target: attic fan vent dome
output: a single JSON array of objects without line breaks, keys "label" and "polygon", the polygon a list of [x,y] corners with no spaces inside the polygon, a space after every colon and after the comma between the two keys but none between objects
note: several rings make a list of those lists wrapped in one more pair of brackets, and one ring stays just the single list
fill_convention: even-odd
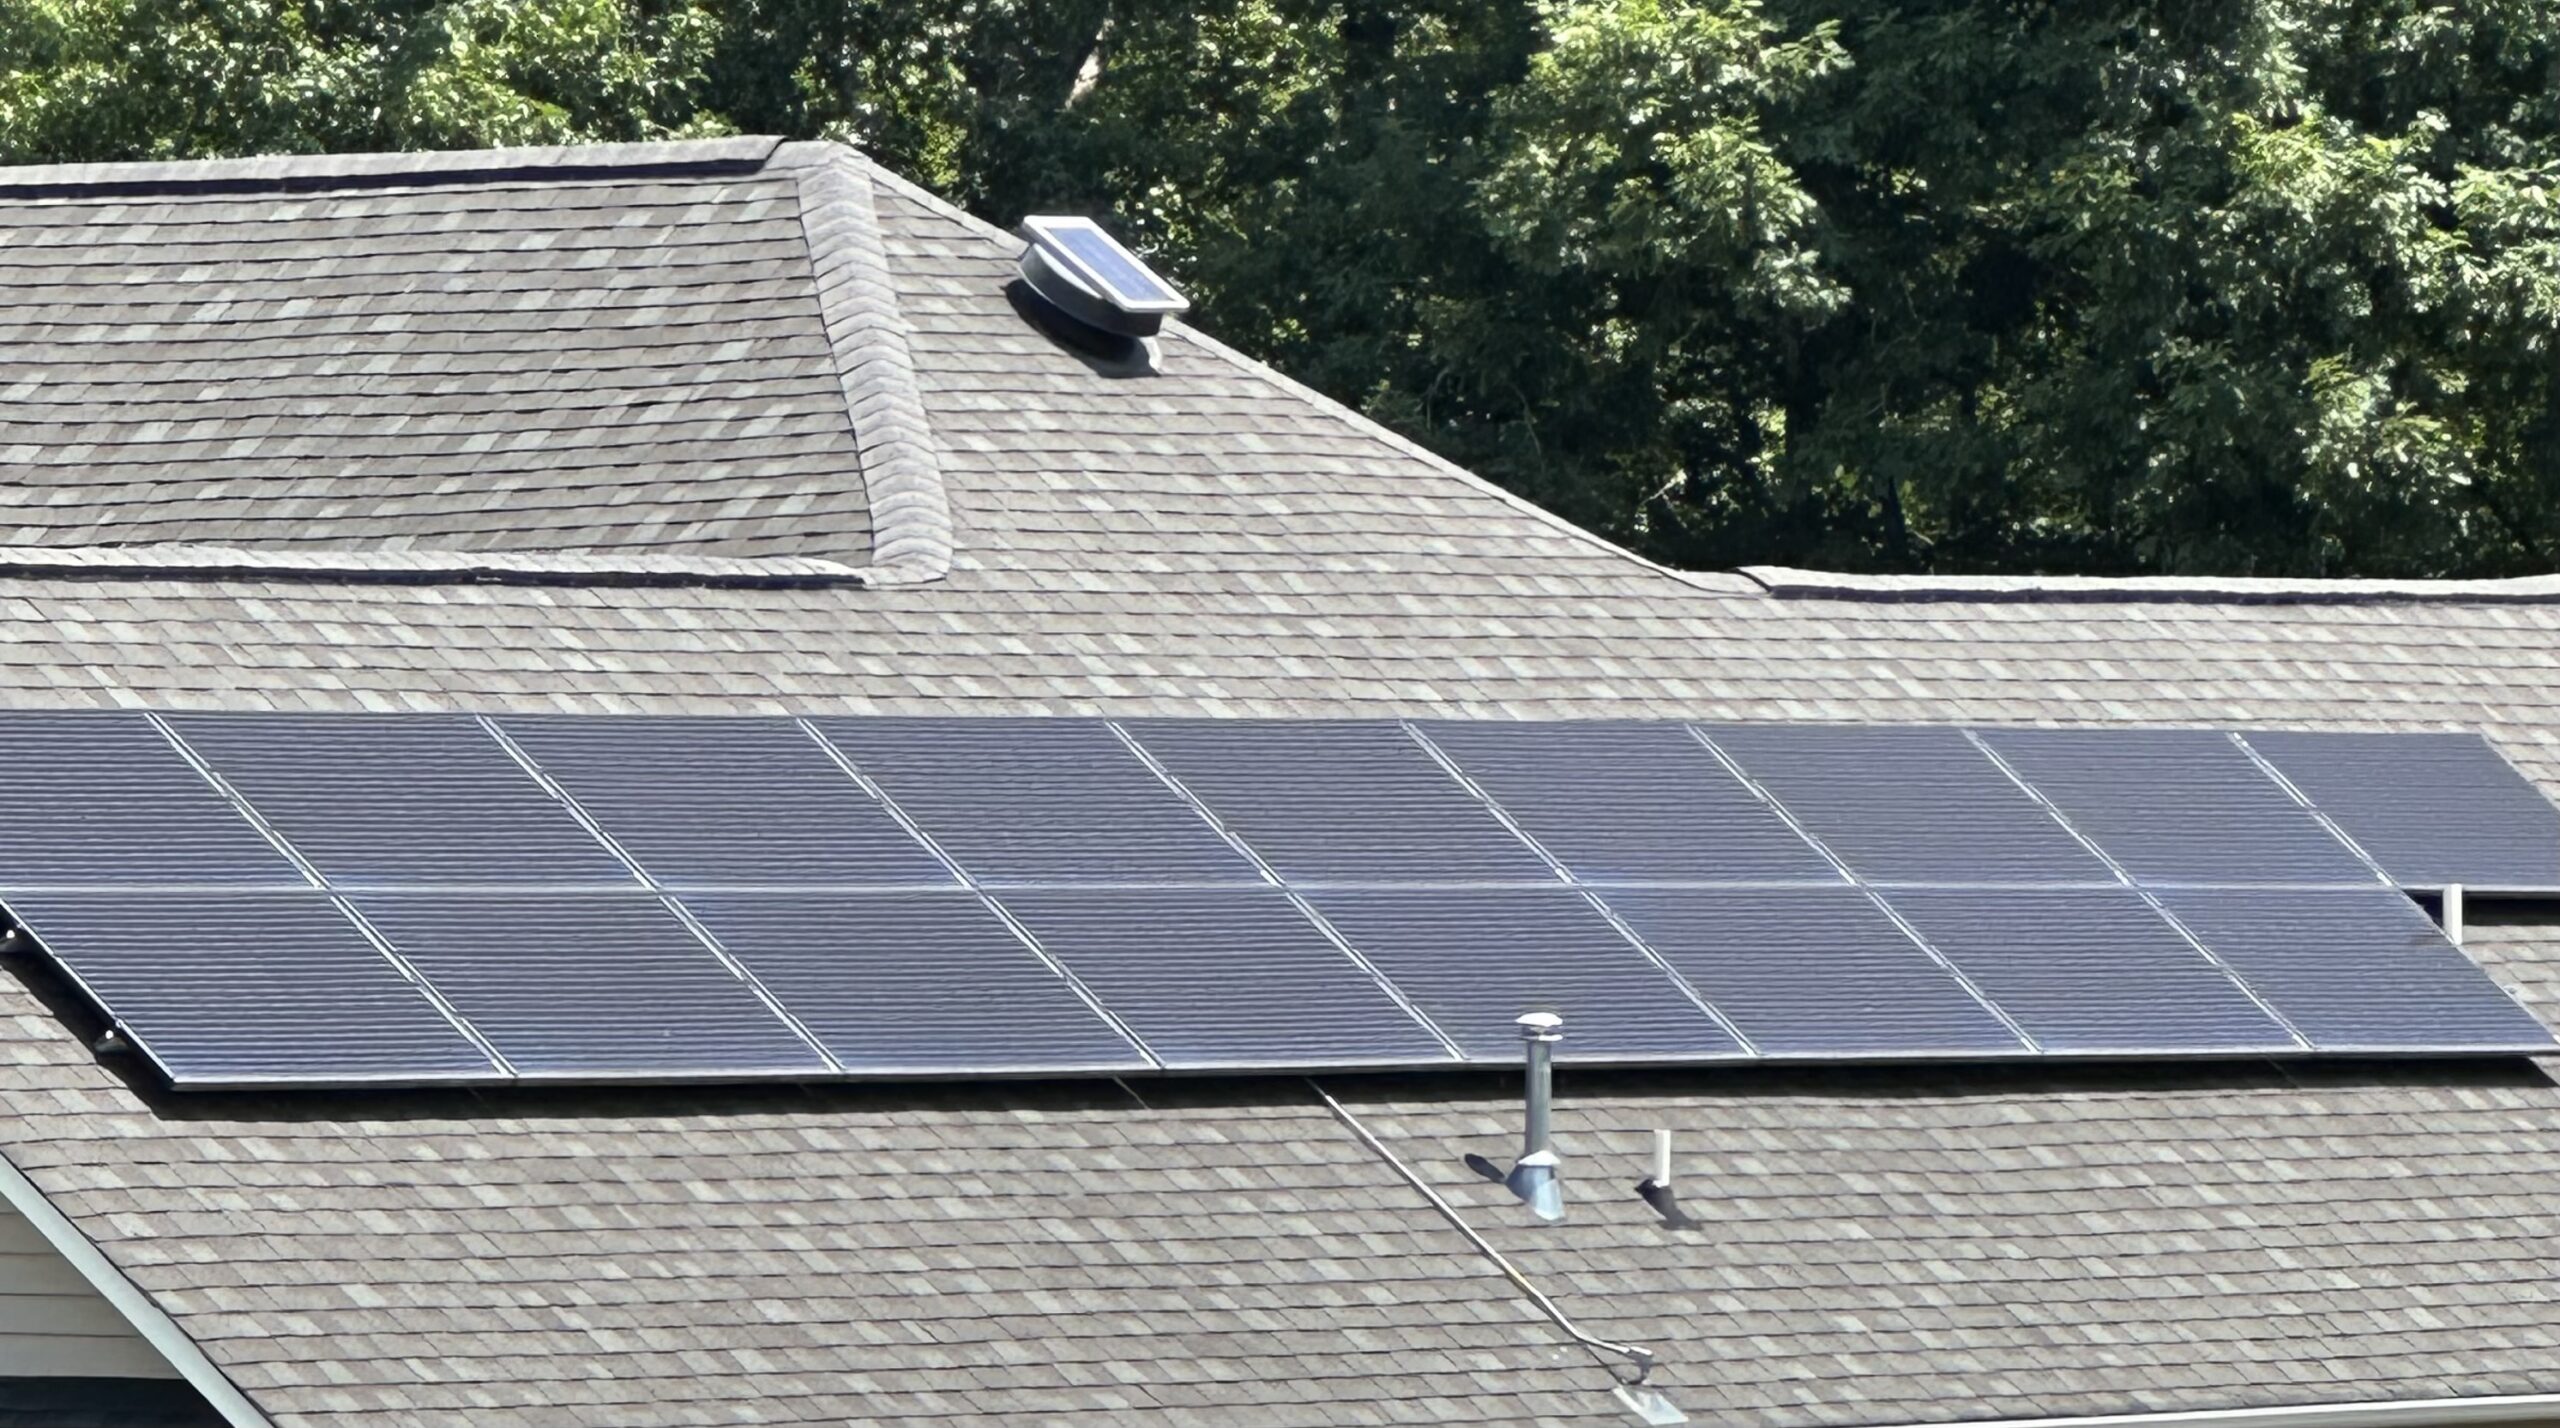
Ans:
[{"label": "attic fan vent dome", "polygon": [[1073,322],[1107,337],[1136,340],[1156,335],[1165,317],[1188,311],[1187,299],[1090,218],[1036,215],[1025,219],[1021,230],[1030,243],[1019,263],[1023,283],[1048,307]]}]

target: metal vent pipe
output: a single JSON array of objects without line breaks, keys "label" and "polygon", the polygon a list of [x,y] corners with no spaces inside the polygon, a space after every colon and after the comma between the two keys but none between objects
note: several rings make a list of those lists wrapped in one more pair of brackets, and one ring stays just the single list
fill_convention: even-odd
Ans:
[{"label": "metal vent pipe", "polygon": [[1526,1119],[1522,1154],[1506,1178],[1505,1185],[1541,1219],[1553,1221],[1564,1217],[1558,1160],[1551,1143],[1552,1061],[1554,1048],[1563,1038],[1561,1017],[1549,1012],[1530,1012],[1516,1019],[1524,1039],[1526,1058]]}]

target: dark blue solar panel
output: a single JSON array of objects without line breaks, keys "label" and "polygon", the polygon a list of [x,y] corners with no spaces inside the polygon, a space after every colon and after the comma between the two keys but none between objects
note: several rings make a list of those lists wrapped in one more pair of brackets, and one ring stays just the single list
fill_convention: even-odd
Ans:
[{"label": "dark blue solar panel", "polygon": [[505,732],[655,879],[672,888],[718,885],[875,886],[952,884],[951,874],[794,721],[784,719],[555,716],[501,720]]},{"label": "dark blue solar panel", "polygon": [[2156,883],[2252,883],[2379,884],[2374,873],[2222,732],[2209,730],[1984,730],[1986,741],[2081,832],[2141,881]]},{"label": "dark blue solar panel", "polygon": [[496,1076],[496,1067],[317,890],[186,893],[134,888],[107,893],[20,893],[8,898],[9,910],[177,1084],[227,1085],[285,1081],[438,1080]]},{"label": "dark blue solar panel", "polygon": [[447,884],[631,884],[631,874],[471,718],[457,715],[283,714],[180,714],[168,718],[183,739],[331,882],[348,888]]},{"label": "dark blue solar panel", "polygon": [[1145,1059],[969,891],[900,891],[855,894],[701,894],[684,899],[688,909],[847,1070],[872,1073],[1146,1068]]},{"label": "dark blue solar panel", "polygon": [[1095,226],[1069,223],[1048,229],[1049,241],[1068,254],[1105,287],[1107,295],[1126,305],[1143,306],[1179,301],[1178,295],[1106,232]]},{"label": "dark blue solar panel", "polygon": [[2110,871],[1956,728],[1906,726],[1717,725],[1704,730],[1729,756],[1862,878],[1875,882],[2102,884],[2114,881]]},{"label": "dark blue solar panel", "polygon": [[143,716],[132,712],[0,712],[0,778],[8,789],[9,815],[0,821],[0,888],[132,883],[303,886],[307,881]]},{"label": "dark blue solar panel", "polygon": [[2131,890],[1914,890],[1891,891],[1887,901],[1997,1005],[2049,1051],[2081,1053],[2243,1052],[2295,1049],[2280,1024],[2260,1010],[2234,982]]},{"label": "dark blue solar panel", "polygon": [[1872,1056],[2022,1052],[2028,1048],[1953,977],[1856,888],[1756,889],[1645,888],[1608,890],[1609,906],[1737,1026],[1762,1054]]},{"label": "dark blue solar panel", "polygon": [[1258,883],[1258,870],[1224,841],[1199,811],[1165,784],[1101,720],[977,719],[838,719],[817,721],[828,736],[970,875],[990,883]]},{"label": "dark blue solar panel", "polygon": [[1559,882],[1554,871],[1398,726],[1388,722],[1297,722],[1246,720],[1131,721],[1129,732],[1226,826],[1289,881],[1312,883],[1419,882]]},{"label": "dark blue solar panel", "polygon": [[1399,888],[1318,892],[1309,898],[1337,929],[1474,1059],[1510,1061],[1523,1058],[1516,1018],[1529,1011],[1552,1011],[1565,1019],[1559,1059],[1681,1059],[1740,1055],[1741,1049],[1675,982],[1569,888],[1499,888],[1460,890]]},{"label": "dark blue solar panel", "polygon": [[524,1073],[604,1075],[673,1074],[713,1076],[825,1071],[823,1061],[654,896],[636,891],[476,894],[386,892],[356,895],[354,905],[504,1057]]},{"label": "dark blue solar panel", "polygon": [[1586,882],[1709,881],[1842,881],[1836,869],[1728,772],[1684,725],[1664,723],[1451,722],[1425,723],[1423,732],[1550,854]]},{"label": "dark blue solar panel", "polygon": [[2450,884],[2511,891],[2560,890],[2560,812],[2480,735],[2469,733],[2355,734],[2260,731],[2243,736],[2404,887],[2438,888]]},{"label": "dark blue solar panel", "polygon": [[1002,903],[1169,1067],[1420,1064],[1449,1059],[1445,1048],[1277,891],[1266,886],[1223,889],[1023,889],[1002,894]]},{"label": "dark blue solar panel", "polygon": [[2550,1051],[2550,1034],[2447,939],[2433,921],[2399,892],[2226,889],[2173,889],[2161,893],[2162,901],[2198,937],[2323,1051]]}]

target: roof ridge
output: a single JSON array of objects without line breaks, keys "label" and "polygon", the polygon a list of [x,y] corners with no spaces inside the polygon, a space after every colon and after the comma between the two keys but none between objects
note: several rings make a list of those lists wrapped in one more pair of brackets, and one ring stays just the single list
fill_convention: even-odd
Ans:
[{"label": "roof ridge", "polygon": [[2269,578],[2220,576],[1910,575],[1839,573],[1755,564],[1739,570],[1766,593],[1783,598],[1826,598],[1881,601],[1950,598],[1996,601],[2173,602],[2292,604],[2524,603],[2560,605],[2560,574],[2474,580]]},{"label": "roof ridge", "polygon": [[0,166],[0,196],[22,198],[92,193],[224,190],[246,191],[374,187],[423,182],[465,182],[535,172],[553,176],[634,171],[749,171],[762,166],[784,141],[771,135],[675,141],[383,153],[323,154],[141,162]]},{"label": "roof ridge", "polygon": [[873,535],[869,576],[872,583],[910,583],[940,579],[948,573],[954,555],[954,524],[940,460],[912,353],[911,328],[901,311],[876,210],[874,184],[881,168],[851,146],[827,140],[780,145],[775,166],[797,171],[801,221],[817,286],[819,306],[856,444]]},{"label": "roof ridge", "polygon": [[172,542],[111,546],[0,546],[0,576],[68,576],[149,580],[246,579],[383,584],[493,583],[538,585],[748,588],[857,588],[876,583],[864,568],[833,560],[799,556],[743,557],[674,552],[473,551],[442,549],[394,551],[273,549]]}]

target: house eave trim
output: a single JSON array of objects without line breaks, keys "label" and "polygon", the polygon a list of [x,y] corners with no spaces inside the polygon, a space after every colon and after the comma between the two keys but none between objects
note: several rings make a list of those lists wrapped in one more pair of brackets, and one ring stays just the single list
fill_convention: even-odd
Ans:
[{"label": "house eave trim", "polygon": [[274,1428],[270,1421],[145,1292],[133,1283],[4,1155],[0,1155],[0,1199],[32,1225],[54,1250],[152,1346],[231,1428]]},{"label": "house eave trim", "polygon": [[1911,1424],[1903,1428],[2461,1428],[2465,1426],[2560,1422],[2560,1394],[2535,1394],[2151,1413],[1965,1421],[1961,1423]]}]

